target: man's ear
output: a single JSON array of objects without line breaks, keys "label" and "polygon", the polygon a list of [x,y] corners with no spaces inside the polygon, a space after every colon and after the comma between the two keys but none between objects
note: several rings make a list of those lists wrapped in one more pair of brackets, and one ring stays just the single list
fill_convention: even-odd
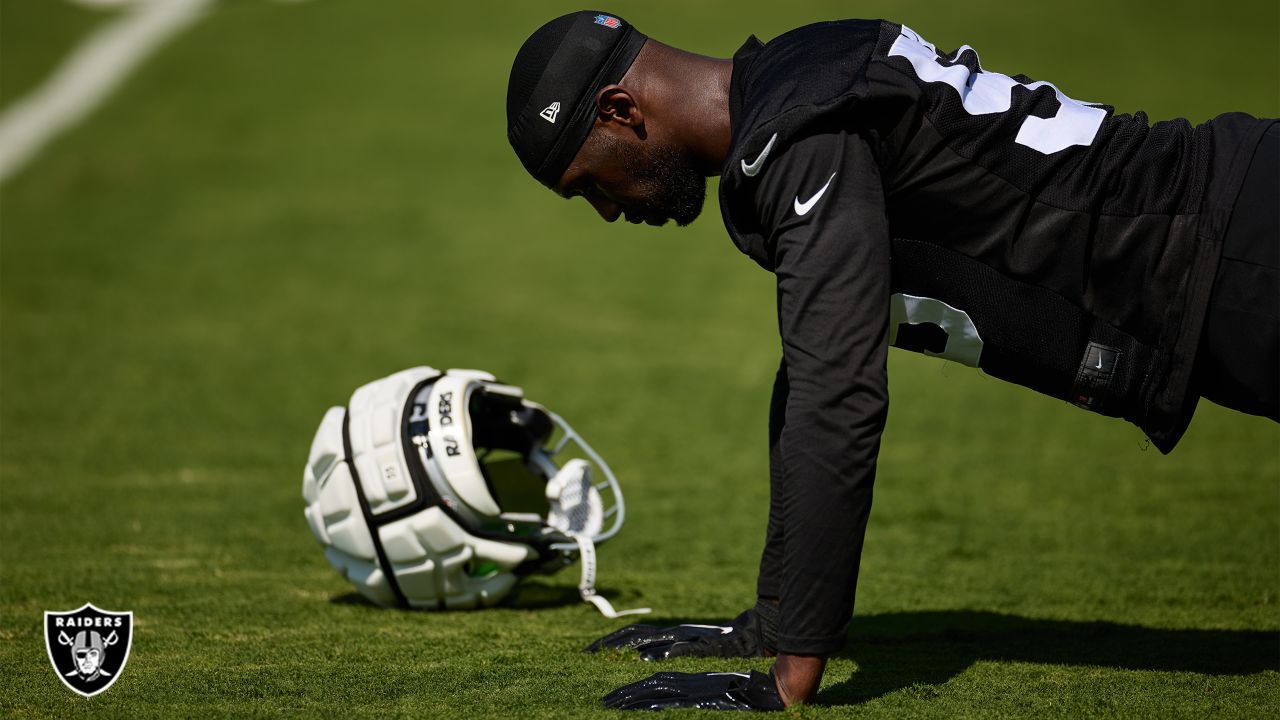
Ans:
[{"label": "man's ear", "polygon": [[644,116],[634,96],[624,88],[619,85],[613,84],[599,90],[596,97],[597,119],[604,123],[617,123],[624,126],[633,128],[637,132],[643,134],[644,130]]}]

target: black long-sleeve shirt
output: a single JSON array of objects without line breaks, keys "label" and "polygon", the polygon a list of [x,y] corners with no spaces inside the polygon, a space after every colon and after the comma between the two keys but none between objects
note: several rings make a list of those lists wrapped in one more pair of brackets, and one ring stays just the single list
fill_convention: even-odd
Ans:
[{"label": "black long-sleeve shirt", "polygon": [[719,189],[725,226],[740,249],[776,276],[782,356],[770,419],[771,512],[758,592],[781,602],[778,651],[822,655],[842,647],[852,611],[881,435],[887,416],[886,347],[893,345],[983,368],[986,373],[1139,425],[1165,453],[1178,441],[1196,404],[1187,387],[1225,228],[1244,169],[1267,123],[1235,113],[1195,128],[1183,120],[1149,125],[1145,116],[1115,116],[1111,107],[1075,101],[1050,84],[982,69],[972,48],[942,54],[908,28],[888,22],[850,20],[803,27],[764,45],[752,38],[736,53],[730,99],[733,139]]},{"label": "black long-sleeve shirt", "polygon": [[[768,548],[760,571],[759,594],[780,599],[783,623],[778,646],[823,652],[837,648],[851,613],[863,537],[871,505],[876,459],[888,406],[886,368],[889,291],[889,238],[879,175],[866,143],[859,136],[838,132],[807,137],[780,155],[755,193],[762,220],[773,229],[778,321],[784,357],[775,385],[770,422],[771,496]],[[810,592],[814,586],[848,588],[837,597]],[[808,202],[807,213],[798,215],[795,204]]]}]

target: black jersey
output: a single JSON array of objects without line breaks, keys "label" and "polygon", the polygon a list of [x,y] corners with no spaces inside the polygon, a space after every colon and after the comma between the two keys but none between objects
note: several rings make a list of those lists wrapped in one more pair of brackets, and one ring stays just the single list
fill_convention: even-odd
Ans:
[{"label": "black jersey", "polygon": [[772,511],[760,583],[760,594],[782,598],[781,651],[826,653],[841,645],[851,610],[881,431],[887,414],[886,347],[891,344],[979,367],[987,373],[1138,424],[1165,453],[1178,441],[1195,406],[1188,384],[1226,224],[1245,166],[1267,123],[1235,113],[1196,128],[1181,120],[1150,124],[1144,115],[1116,115],[1109,106],[1076,101],[1049,83],[984,70],[971,47],[943,54],[906,27],[882,21],[844,21],[801,27],[763,46],[753,38],[735,55],[730,99],[733,140],[720,185],[725,224],[738,247],[776,275],[783,362],[775,389],[771,427]]}]

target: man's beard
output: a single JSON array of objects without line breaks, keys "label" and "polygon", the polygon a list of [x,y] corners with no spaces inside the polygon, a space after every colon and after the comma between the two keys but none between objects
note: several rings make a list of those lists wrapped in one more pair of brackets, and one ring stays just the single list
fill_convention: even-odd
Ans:
[{"label": "man's beard", "polygon": [[705,200],[706,190],[706,179],[696,167],[689,152],[673,145],[659,145],[646,149],[609,138],[615,145],[613,149],[621,159],[625,170],[639,186],[641,206],[633,209],[643,215],[643,219],[665,222],[668,217],[681,226],[687,226],[699,216]]}]

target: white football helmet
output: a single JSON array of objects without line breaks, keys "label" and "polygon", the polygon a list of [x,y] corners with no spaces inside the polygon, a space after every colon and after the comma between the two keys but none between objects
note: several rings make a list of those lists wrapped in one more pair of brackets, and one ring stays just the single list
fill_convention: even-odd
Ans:
[{"label": "white football helmet", "polygon": [[[379,605],[441,609],[491,606],[509,593],[521,575],[555,572],[578,559],[582,561],[581,595],[610,617],[649,610],[616,611],[594,591],[595,545],[616,535],[625,520],[624,500],[617,480],[604,460],[559,416],[524,398],[522,389],[501,383],[483,371],[416,367],[357,388],[346,407],[329,408],[316,434],[304,472],[305,517],[331,564],[365,596]],[[573,444],[586,456],[557,464],[555,458]]]}]

